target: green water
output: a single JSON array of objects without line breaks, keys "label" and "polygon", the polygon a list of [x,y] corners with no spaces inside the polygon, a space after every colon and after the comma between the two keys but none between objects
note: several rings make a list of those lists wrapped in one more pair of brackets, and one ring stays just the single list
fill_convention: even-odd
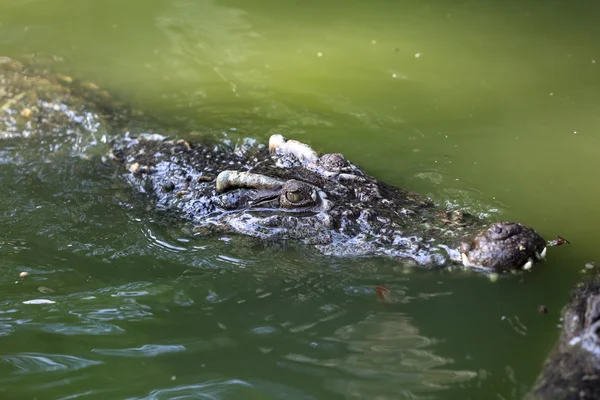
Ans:
[{"label": "green water", "polygon": [[[87,79],[123,97],[157,119],[156,132],[168,126],[191,140],[203,134],[249,136],[265,141],[272,132],[308,142],[319,151],[340,152],[384,181],[430,195],[435,201],[532,225],[548,239],[561,234],[573,244],[549,250],[549,259],[529,273],[492,283],[479,274],[409,271],[387,259],[329,259],[297,246],[268,247],[236,237],[198,238],[161,219],[110,170],[90,161],[69,157],[40,158],[36,142],[1,143],[0,173],[0,399],[519,399],[529,389],[558,334],[559,312],[586,261],[600,261],[597,240],[600,154],[598,125],[600,121],[600,38],[599,11],[588,1],[349,1],[69,0],[1,0],[0,5],[0,56],[53,58],[61,73]],[[392,291],[389,304],[378,303],[374,288],[384,283]],[[56,305],[23,305],[23,301],[50,297]],[[548,306],[549,314],[538,314],[540,304]]]}]

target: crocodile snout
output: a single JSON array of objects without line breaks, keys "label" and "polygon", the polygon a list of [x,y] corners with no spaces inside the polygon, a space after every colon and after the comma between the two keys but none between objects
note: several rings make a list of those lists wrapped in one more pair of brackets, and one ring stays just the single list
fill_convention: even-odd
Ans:
[{"label": "crocodile snout", "polygon": [[471,243],[462,243],[460,248],[463,264],[468,267],[475,266],[489,267],[501,270],[518,269],[530,269],[535,259],[540,260],[546,256],[546,242],[534,229],[515,222],[498,222],[478,234]]}]

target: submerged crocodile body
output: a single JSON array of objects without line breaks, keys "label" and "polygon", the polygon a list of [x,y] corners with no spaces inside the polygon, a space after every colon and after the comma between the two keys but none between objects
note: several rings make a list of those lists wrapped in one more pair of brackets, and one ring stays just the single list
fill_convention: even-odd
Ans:
[{"label": "submerged crocodile body", "polygon": [[[324,254],[340,256],[388,256],[404,262],[427,266],[458,264],[493,269],[527,269],[546,254],[546,242],[533,229],[517,223],[503,222],[493,224],[461,212],[450,212],[437,208],[425,197],[381,182],[367,174],[339,153],[320,155],[305,144],[274,134],[267,147],[249,140],[234,144],[224,142],[192,145],[184,141],[144,136],[119,138],[112,146],[112,157],[125,163],[128,179],[139,189],[154,195],[158,208],[176,211],[203,232],[232,232],[256,237],[266,240],[294,240],[313,246]],[[86,146],[108,141],[111,134],[127,131],[131,119],[140,128],[138,113],[127,107],[93,84],[78,81],[66,76],[50,74],[39,65],[24,65],[7,58],[0,58],[0,138],[35,138],[44,144],[41,148],[57,155],[59,148],[84,155]]]},{"label": "submerged crocodile body", "polygon": [[322,254],[340,256],[387,256],[406,263],[432,267],[459,263],[467,267],[477,267],[490,270],[529,269],[535,260],[546,256],[546,242],[535,230],[514,222],[490,223],[461,212],[450,213],[436,207],[425,197],[384,183],[372,177],[338,153],[319,155],[306,144],[274,134],[265,147],[248,140],[235,144],[219,143],[193,145],[183,140],[169,140],[154,136],[121,139],[114,144],[110,157],[125,164],[127,178],[143,192],[151,193],[159,209],[174,210],[204,232],[232,232],[272,240],[295,240],[316,247]]},{"label": "submerged crocodile body", "polygon": [[589,281],[581,283],[573,290],[570,302],[564,309],[562,323],[563,328],[560,338],[545,363],[542,371],[532,391],[526,396],[525,400],[585,400],[600,399],[600,277],[596,276]]},{"label": "submerged crocodile body", "polygon": [[105,134],[109,126],[125,125],[129,115],[119,110],[126,110],[109,93],[90,82],[81,82],[70,77],[51,73],[41,64],[24,64],[0,55],[0,139],[20,137],[52,139],[58,138],[63,140],[78,136],[92,136],[96,134]]}]

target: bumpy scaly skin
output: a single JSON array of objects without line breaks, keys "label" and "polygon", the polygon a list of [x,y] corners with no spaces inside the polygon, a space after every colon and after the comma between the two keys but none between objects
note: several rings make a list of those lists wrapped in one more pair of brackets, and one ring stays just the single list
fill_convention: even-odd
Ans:
[{"label": "bumpy scaly skin", "polygon": [[507,266],[522,265],[529,269],[533,260],[532,255],[537,259],[541,259],[545,254],[546,241],[533,229],[518,223],[508,222],[493,223],[493,225],[476,236],[472,243],[461,243],[461,252],[463,255],[463,261],[465,264],[480,265],[497,269],[505,269]]},{"label": "bumpy scaly skin", "polygon": [[[119,99],[92,83],[53,73],[55,65],[38,60],[33,63],[22,63],[9,58],[0,56],[0,139],[9,139],[32,138],[46,144],[49,152],[58,153],[62,150],[78,153],[83,151],[86,147],[105,140],[111,133],[128,131],[143,132],[146,121],[141,118],[142,112],[127,106]],[[130,126],[135,114],[135,126]]]},{"label": "bumpy scaly skin", "polygon": [[600,279],[596,278],[591,281],[581,284],[573,291],[571,300],[564,310],[563,319],[563,331],[559,340],[546,361],[542,371],[532,391],[526,396],[526,400],[584,400],[600,399]]},{"label": "bumpy scaly skin", "polygon": [[180,215],[194,223],[201,232],[229,232],[276,240],[294,239],[313,246],[326,255],[349,256],[381,255],[391,257],[404,262],[433,267],[458,262],[468,267],[488,267],[493,270],[529,268],[534,260],[545,257],[545,241],[533,229],[517,223],[499,222],[482,231],[487,222],[463,213],[450,213],[436,208],[423,196],[390,186],[369,176],[339,153],[319,155],[306,144],[273,135],[267,148],[250,141],[197,145],[160,138],[127,138],[114,144],[111,156],[125,164],[127,178],[142,191],[152,194],[159,208],[178,211]]},{"label": "bumpy scaly skin", "polygon": [[101,134],[105,132],[106,125],[104,116],[100,114],[99,100],[108,94],[99,90],[95,97],[97,101],[86,100],[80,93],[76,94],[77,87],[71,78],[63,77],[69,84],[60,84],[58,76],[43,75],[20,63],[5,57],[0,57],[0,138],[23,137],[43,137],[50,138],[81,135],[89,136],[95,134]]}]

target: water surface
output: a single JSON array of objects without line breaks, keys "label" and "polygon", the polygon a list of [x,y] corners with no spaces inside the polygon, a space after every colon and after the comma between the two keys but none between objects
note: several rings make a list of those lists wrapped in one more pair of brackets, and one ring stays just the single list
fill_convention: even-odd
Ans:
[{"label": "water surface", "polygon": [[[205,135],[266,139],[275,132],[310,143],[319,151],[340,152],[383,181],[430,195],[436,202],[501,219],[517,220],[533,226],[549,239],[562,234],[573,244],[550,250],[549,260],[529,273],[492,282],[478,273],[409,270],[388,259],[329,259],[292,244],[271,246],[232,236],[202,238],[162,217],[94,156],[104,150],[98,143],[87,158],[48,151],[44,141],[6,140],[0,143],[0,326],[0,396],[4,399],[160,399],[183,398],[254,399],[519,399],[528,390],[558,333],[559,311],[587,261],[600,260],[596,241],[599,155],[598,136],[600,37],[596,6],[586,1],[316,1],[98,0],[0,1],[0,55],[51,59],[60,73],[87,80],[120,96],[155,119],[155,131],[174,130],[191,141]],[[384,284],[390,288],[390,303],[378,302],[374,287]],[[53,300],[53,304],[24,304],[37,299]],[[550,310],[548,314],[537,313],[542,303]]]}]

